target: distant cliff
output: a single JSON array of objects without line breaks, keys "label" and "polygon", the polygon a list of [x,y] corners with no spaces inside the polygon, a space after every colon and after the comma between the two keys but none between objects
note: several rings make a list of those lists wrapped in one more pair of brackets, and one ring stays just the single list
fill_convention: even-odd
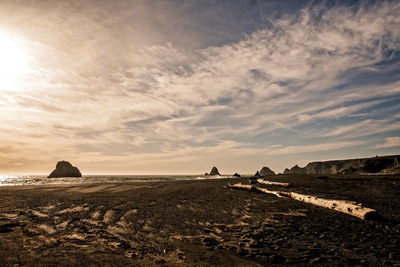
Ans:
[{"label": "distant cliff", "polygon": [[400,155],[394,155],[392,156],[385,156],[369,158],[354,159],[342,160],[338,160],[319,162],[313,162],[309,163],[303,168],[296,165],[290,169],[285,169],[284,174],[351,174],[374,173],[400,173],[400,167],[399,163]]}]

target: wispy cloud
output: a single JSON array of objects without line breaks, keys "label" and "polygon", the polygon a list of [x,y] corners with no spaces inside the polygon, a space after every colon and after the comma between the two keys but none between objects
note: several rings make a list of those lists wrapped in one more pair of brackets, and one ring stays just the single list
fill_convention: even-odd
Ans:
[{"label": "wispy cloud", "polygon": [[364,143],[359,141],[356,141],[352,142],[338,142],[332,143],[316,144],[305,146],[288,146],[286,147],[273,149],[268,152],[268,154],[272,155],[289,154],[296,154],[301,153],[316,152],[333,150],[350,147],[354,147],[359,146],[363,144]]},{"label": "wispy cloud", "polygon": [[385,138],[385,143],[376,145],[376,148],[385,148],[400,147],[400,137],[389,137]]}]

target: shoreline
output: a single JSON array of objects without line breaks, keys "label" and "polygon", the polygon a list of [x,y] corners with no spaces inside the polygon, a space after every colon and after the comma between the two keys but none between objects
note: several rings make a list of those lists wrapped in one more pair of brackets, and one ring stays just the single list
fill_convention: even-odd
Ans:
[{"label": "shoreline", "polygon": [[[26,175],[27,176],[13,177],[6,177],[1,179],[0,187],[10,186],[41,185],[51,185],[64,184],[68,185],[81,184],[114,183],[118,183],[122,184],[127,183],[158,182],[184,181],[199,180],[227,179],[236,178],[236,177],[228,175],[215,176],[193,175],[167,175],[163,176],[155,175],[146,175],[148,176],[138,175],[129,176],[111,175],[112,176],[105,175],[89,176],[91,175],[80,177],[62,177],[56,178],[40,177],[36,176]],[[248,177],[247,175],[242,177]]]},{"label": "shoreline", "polygon": [[168,266],[197,265],[234,265],[261,266],[271,264],[373,264],[400,264],[400,200],[398,196],[400,181],[399,175],[388,179],[353,177],[330,177],[322,180],[314,176],[290,175],[268,176],[268,180],[290,182],[296,192],[354,200],[376,210],[388,220],[384,222],[364,220],[308,204],[264,194],[226,189],[228,183],[247,182],[247,178],[226,178],[190,180],[95,184],[65,184],[10,186],[0,187],[0,259],[8,264],[52,264],[83,265],[87,264],[116,265],[129,264],[150,266],[164,264]]}]

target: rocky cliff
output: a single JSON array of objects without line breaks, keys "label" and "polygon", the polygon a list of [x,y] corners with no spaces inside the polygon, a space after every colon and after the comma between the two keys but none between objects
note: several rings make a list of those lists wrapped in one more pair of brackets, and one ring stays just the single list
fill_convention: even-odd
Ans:
[{"label": "rocky cliff", "polygon": [[353,159],[343,160],[338,160],[319,162],[313,162],[309,163],[303,168],[296,165],[290,169],[285,169],[284,174],[346,174],[379,173],[400,173],[400,167],[398,162],[400,158],[400,155],[394,155],[392,156],[387,156],[368,158]]},{"label": "rocky cliff", "polygon": [[56,169],[47,177],[50,178],[70,177],[82,177],[82,175],[78,168],[73,166],[72,165],[72,164],[66,161],[59,161],[56,166]]}]

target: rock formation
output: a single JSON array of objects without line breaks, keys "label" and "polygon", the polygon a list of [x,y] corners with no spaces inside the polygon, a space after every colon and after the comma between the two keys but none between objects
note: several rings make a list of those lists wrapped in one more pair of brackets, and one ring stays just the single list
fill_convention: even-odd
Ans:
[{"label": "rock formation", "polygon": [[267,167],[263,167],[260,171],[260,173],[259,171],[260,176],[275,175],[275,172],[271,170],[271,169]]},{"label": "rock formation", "polygon": [[260,177],[260,174],[258,170],[254,176],[255,177]]},{"label": "rock formation", "polygon": [[302,168],[297,165],[296,165],[290,169],[286,168],[283,173],[284,174],[304,174],[305,172],[305,168]]},{"label": "rock formation", "polygon": [[82,177],[82,175],[78,168],[73,166],[72,165],[72,164],[66,161],[59,161],[56,166],[56,169],[47,177],[50,178],[70,177]]},{"label": "rock formation", "polygon": [[393,164],[389,166],[383,170],[382,169],[381,173],[390,174],[400,174],[400,165],[398,157],[397,156],[394,160]]},{"label": "rock formation", "polygon": [[232,176],[237,177],[241,177],[240,174],[236,173]]},{"label": "rock formation", "polygon": [[397,168],[396,159],[400,156],[381,156],[383,157],[363,158],[359,159],[339,160],[320,162],[313,162],[309,163],[303,168],[296,165],[290,169],[285,169],[284,174],[325,174],[323,175],[332,174],[349,174],[384,173],[400,173],[400,166]]},{"label": "rock formation", "polygon": [[253,177],[249,177],[249,183],[252,184],[256,184],[259,182],[257,181],[259,176],[251,176]]},{"label": "rock formation", "polygon": [[214,166],[211,171],[209,175],[214,176],[218,176],[216,175],[220,176],[220,174],[217,168]]}]

